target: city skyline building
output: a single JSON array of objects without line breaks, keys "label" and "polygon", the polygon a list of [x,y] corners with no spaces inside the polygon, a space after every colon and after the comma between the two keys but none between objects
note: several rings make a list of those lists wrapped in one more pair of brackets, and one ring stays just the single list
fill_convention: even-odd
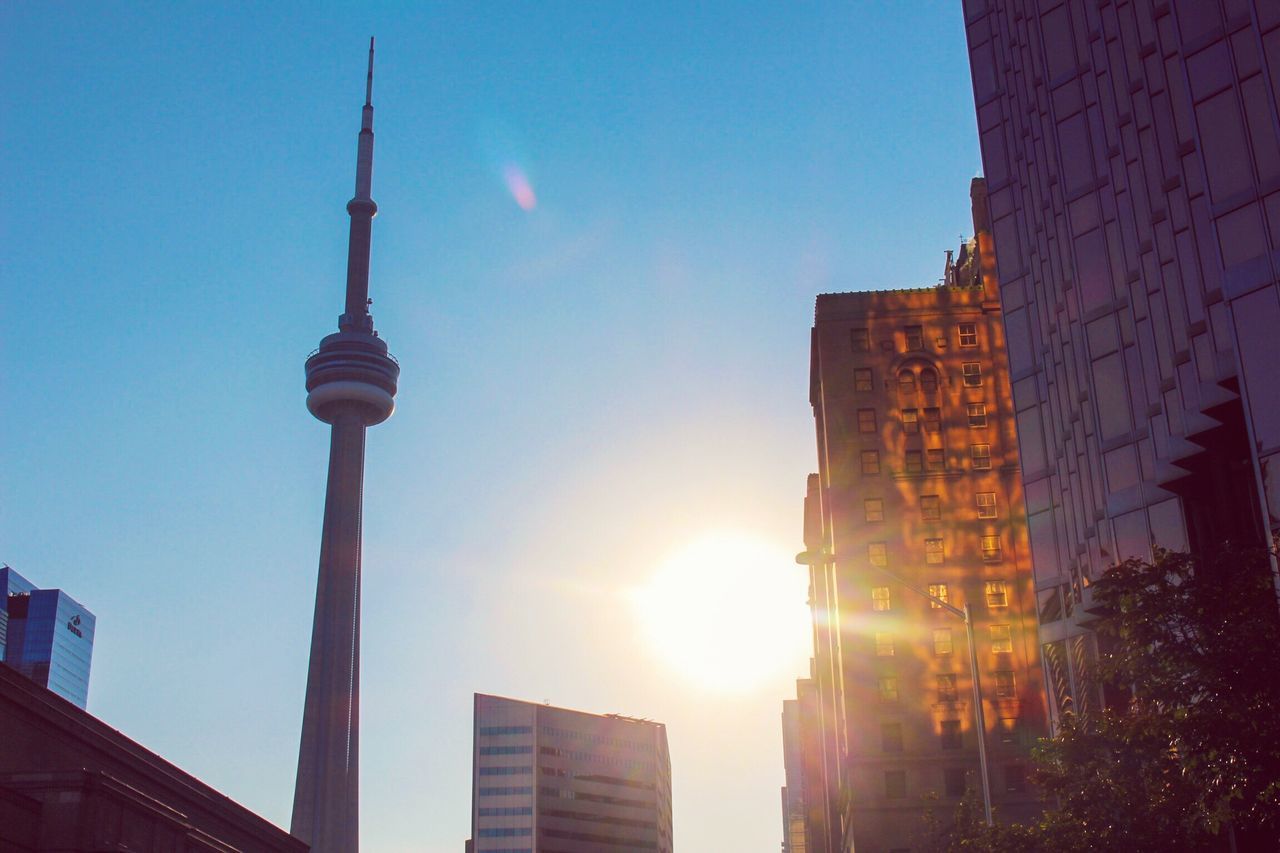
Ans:
[{"label": "city skyline building", "polygon": [[1280,334],[1280,4],[1255,0],[1201,0],[1044,3],[1033,13],[1017,0],[965,0],[963,6],[983,164],[990,197],[998,277],[1005,317],[1051,715],[1095,712],[1107,698],[1091,673],[1097,651],[1089,585],[1107,567],[1128,557],[1152,558],[1152,545],[1197,552],[1229,540],[1262,544],[1280,530]]},{"label": "city skyline building", "polygon": [[[815,650],[813,673],[822,738],[811,761],[822,768],[822,784],[804,792],[815,812],[814,851],[903,850],[920,844],[927,794],[953,801],[989,781],[990,800],[1008,820],[1030,819],[1041,808],[1026,779],[1029,748],[1046,730],[1030,560],[1000,306],[993,271],[984,182],[975,178],[971,190],[975,237],[947,256],[942,285],[918,289],[818,295],[812,337],[811,397],[817,436],[819,472],[809,478],[805,507],[805,551],[796,559],[810,567]],[[976,660],[983,726],[977,725],[973,664]],[[973,624],[974,648],[969,649],[961,607]]]},{"label": "city skyline building", "polygon": [[95,615],[61,589],[40,589],[9,566],[0,566],[0,590],[5,593],[0,611],[0,660],[31,680],[82,708],[86,708],[96,620]]},{"label": "city skyline building", "polygon": [[291,828],[292,834],[310,844],[314,853],[351,853],[359,847],[359,720],[361,543],[365,434],[368,427],[385,421],[393,413],[399,368],[373,326],[368,295],[372,221],[378,209],[371,196],[374,136],[372,99],[374,42],[370,40],[365,99],[358,142],[355,194],[347,205],[350,222],[345,310],[338,320],[339,331],[325,337],[306,361],[307,406],[312,415],[331,426],[331,442],[311,646]]},{"label": "city skyline building", "polygon": [[672,853],[671,767],[665,726],[661,723],[614,714],[601,715],[483,694],[475,694],[471,835],[466,848],[475,853],[604,853],[621,849]]}]

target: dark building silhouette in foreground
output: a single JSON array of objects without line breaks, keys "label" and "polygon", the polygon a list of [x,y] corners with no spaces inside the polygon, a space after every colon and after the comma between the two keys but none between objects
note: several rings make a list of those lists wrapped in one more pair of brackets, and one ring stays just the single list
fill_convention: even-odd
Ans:
[{"label": "dark building silhouette in foreground", "polygon": [[600,853],[622,850],[672,851],[671,772],[665,725],[614,714],[600,715],[476,693],[474,725],[472,836],[466,848],[477,853]]},{"label": "dark building silhouette in foreground", "polygon": [[[800,682],[800,741],[810,743],[810,763],[821,768],[821,783],[804,787],[812,832],[808,840],[811,851],[911,849],[920,839],[928,794],[952,802],[980,785],[979,749],[986,746],[993,803],[1007,819],[1028,819],[1040,809],[1025,780],[1028,749],[1046,729],[1030,561],[1000,306],[994,278],[984,183],[978,178],[971,187],[975,236],[946,262],[943,285],[919,289],[818,295],[812,339],[811,400],[816,423],[819,473],[810,476],[805,504],[805,549],[798,559],[809,565],[815,642],[812,711],[804,714],[806,683]],[[975,724],[973,679],[964,621],[942,604],[971,609],[985,730]],[[805,737],[816,721],[820,738]]]},{"label": "dark building silhouette in foreground", "polygon": [[36,685],[13,670],[0,665],[0,851],[172,851],[176,853],[306,853],[309,847],[55,694]]},{"label": "dark building silhouette in foreground", "polygon": [[1205,0],[1027,3],[1016,0],[964,0],[968,45],[1007,337],[1051,712],[1091,712],[1103,699],[1090,673],[1096,649],[1091,624],[1089,581],[1108,566],[1130,556],[1150,557],[1152,544],[1180,550],[1211,548],[1224,540],[1261,542],[1280,530],[1280,245],[1280,4],[1271,0]]},{"label": "dark building silhouette in foreground", "polygon": [[361,534],[365,435],[367,427],[383,422],[393,413],[399,366],[373,328],[368,299],[371,225],[378,208],[370,196],[373,158],[373,43],[371,39],[365,101],[358,144],[355,195],[347,204],[350,226],[345,312],[338,319],[339,331],[325,337],[306,362],[307,407],[316,418],[331,425],[331,444],[307,686],[291,830],[321,853],[353,853],[358,850]]},{"label": "dark building silhouette in foreground", "polygon": [[0,566],[0,591],[5,595],[0,604],[0,659],[23,675],[82,708],[86,708],[96,617],[89,611],[60,589],[39,589],[9,566]]}]

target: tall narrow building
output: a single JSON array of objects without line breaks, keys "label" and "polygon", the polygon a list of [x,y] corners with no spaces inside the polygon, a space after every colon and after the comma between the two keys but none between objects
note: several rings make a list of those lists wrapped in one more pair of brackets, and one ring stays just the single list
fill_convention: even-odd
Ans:
[{"label": "tall narrow building", "polygon": [[[806,508],[806,551],[798,558],[810,566],[815,635],[814,681],[824,743],[810,762],[823,770],[822,783],[805,789],[816,826],[812,846],[833,851],[911,849],[921,845],[926,795],[952,801],[982,786],[981,755],[988,757],[991,801],[1007,820],[1029,819],[1040,808],[1025,779],[1028,750],[1045,728],[1030,560],[1000,305],[992,276],[984,183],[976,179],[971,187],[976,237],[947,262],[942,286],[908,290],[854,292],[818,295],[812,339],[811,399],[817,428],[819,474],[811,479]],[[953,609],[968,609],[974,626],[974,648],[967,647],[965,622]],[[975,675],[980,683],[984,727],[975,724]]]},{"label": "tall narrow building", "polygon": [[1090,672],[1096,648],[1089,583],[1110,565],[1129,557],[1151,558],[1153,544],[1179,550],[1213,549],[1225,540],[1264,543],[1280,534],[1280,295],[1280,4],[1274,0],[1066,0],[1029,5],[1021,0],[963,0],[972,79],[1007,336],[1051,714],[1090,713],[1104,698]]},{"label": "tall narrow building", "polygon": [[0,660],[35,682],[83,708],[87,705],[88,685],[96,622],[95,616],[61,589],[39,589],[9,566],[0,566],[0,592],[4,597],[0,602]]},{"label": "tall narrow building", "polygon": [[338,320],[338,331],[325,337],[306,363],[307,408],[318,419],[331,425],[331,444],[309,668],[291,828],[291,833],[309,843],[314,853],[349,853],[358,849],[358,799],[361,528],[365,429],[386,420],[393,413],[399,366],[373,328],[368,299],[371,227],[377,208],[370,195],[374,144],[372,93],[374,48],[371,39],[365,101],[359,138],[354,197],[347,204],[350,228],[345,310]]},{"label": "tall narrow building", "polygon": [[475,853],[593,853],[620,850],[672,851],[671,771],[665,725],[614,714],[600,715],[482,694],[475,695],[472,834],[467,848]]}]

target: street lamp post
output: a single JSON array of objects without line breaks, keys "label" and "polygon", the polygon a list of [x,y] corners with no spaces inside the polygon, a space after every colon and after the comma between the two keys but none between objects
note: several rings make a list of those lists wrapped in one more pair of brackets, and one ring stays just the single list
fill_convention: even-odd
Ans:
[{"label": "street lamp post", "polygon": [[[990,788],[990,780],[985,740],[985,721],[971,608],[967,602],[962,609],[913,585],[885,568],[878,566],[871,567],[903,587],[929,600],[940,608],[962,619],[965,623],[971,670],[973,690],[974,718],[977,738],[980,775],[986,826],[993,826],[993,817]],[[796,555],[796,563],[803,565],[814,565],[834,562],[834,555],[821,551],[817,553],[806,551]]]}]

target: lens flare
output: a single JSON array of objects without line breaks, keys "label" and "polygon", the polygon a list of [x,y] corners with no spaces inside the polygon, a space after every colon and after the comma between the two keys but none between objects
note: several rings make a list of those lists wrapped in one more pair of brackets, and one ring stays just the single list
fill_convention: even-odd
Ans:
[{"label": "lens flare", "polygon": [[507,164],[503,169],[503,175],[504,181],[515,202],[525,211],[531,211],[536,207],[537,201],[533,187],[520,167],[514,164]]}]

